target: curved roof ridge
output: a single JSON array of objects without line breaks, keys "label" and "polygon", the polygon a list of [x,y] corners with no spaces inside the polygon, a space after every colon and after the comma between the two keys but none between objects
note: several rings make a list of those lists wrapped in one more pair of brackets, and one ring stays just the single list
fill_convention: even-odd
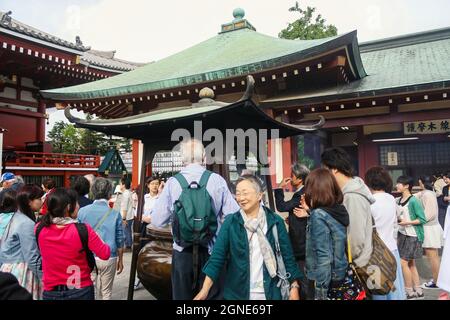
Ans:
[{"label": "curved roof ridge", "polygon": [[399,47],[411,45],[415,45],[421,43],[450,39],[450,27],[445,27],[447,28],[442,28],[429,30],[413,33],[407,34],[364,42],[360,43],[360,50],[363,54],[363,52],[377,51]]},{"label": "curved roof ridge", "polygon": [[[10,21],[7,21],[0,23],[0,27],[28,36],[62,46],[69,48],[74,49],[81,51],[86,51],[90,49],[90,47],[88,47],[70,42],[61,38],[38,29],[28,25],[15,19],[11,17]],[[0,19],[2,19],[7,13],[0,11]]]},{"label": "curved roof ridge", "polygon": [[[188,48],[157,61],[138,68],[132,71],[109,78],[81,85],[71,87],[42,91],[44,97],[59,98],[70,100],[77,99],[91,99],[142,93],[185,86],[193,84],[240,76],[275,68],[298,61],[344,46],[350,47],[352,54],[358,55],[356,31],[337,36],[314,40],[296,40],[282,39],[262,34],[249,29],[242,29],[231,32],[221,33]],[[365,75],[362,67],[358,70],[360,78]],[[360,59],[354,57],[357,64]]]}]

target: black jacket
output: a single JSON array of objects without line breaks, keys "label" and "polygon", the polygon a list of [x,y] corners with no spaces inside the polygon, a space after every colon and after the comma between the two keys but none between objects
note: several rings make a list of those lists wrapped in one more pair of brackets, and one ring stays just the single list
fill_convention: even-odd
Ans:
[{"label": "black jacket", "polygon": [[31,294],[25,289],[21,286],[19,284],[16,277],[9,273],[0,272],[0,300],[32,300]]},{"label": "black jacket", "polygon": [[80,196],[78,197],[78,201],[80,208],[81,208],[88,205],[92,204],[93,202],[92,200],[87,198],[84,196]]},{"label": "black jacket", "polygon": [[284,193],[283,189],[274,189],[275,197],[276,207],[278,211],[283,212],[289,212],[288,221],[289,235],[292,246],[293,252],[296,260],[305,260],[306,242],[306,234],[307,218],[299,218],[295,216],[293,212],[294,208],[299,206],[301,198],[304,192],[304,187],[299,191],[294,193],[290,201],[284,201]]}]

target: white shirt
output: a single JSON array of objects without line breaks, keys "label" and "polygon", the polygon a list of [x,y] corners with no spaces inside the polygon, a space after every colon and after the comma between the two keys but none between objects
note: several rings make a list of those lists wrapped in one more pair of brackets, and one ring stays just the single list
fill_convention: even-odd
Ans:
[{"label": "white shirt", "polygon": [[154,196],[151,196],[148,192],[144,197],[144,211],[143,216],[150,216],[150,213],[154,206],[159,196],[158,195]]},{"label": "white shirt", "polygon": [[386,245],[391,251],[397,250],[396,234],[398,229],[397,216],[397,205],[393,196],[387,193],[383,192],[384,193],[378,193],[372,194],[376,200],[371,206],[371,212],[374,219],[377,231],[380,237]]},{"label": "white shirt", "polygon": [[133,205],[132,192],[129,190],[125,190],[122,194],[122,196],[120,205],[121,215],[123,211],[126,211],[126,220],[133,220],[134,216],[133,211]]},{"label": "white shirt", "polygon": [[[399,204],[398,203],[397,208],[400,214],[401,219],[405,221],[411,221],[409,210],[409,201],[411,201],[411,199],[409,199],[407,203],[403,206]],[[403,234],[404,235],[412,237],[417,237],[417,234],[413,225],[407,225],[405,226],[399,226],[399,232]],[[401,202],[401,197],[396,199],[397,203]]]},{"label": "white shirt", "polygon": [[[247,235],[249,241],[249,245],[250,271],[250,300],[260,300],[265,298],[264,289],[264,282],[263,271],[264,261],[260,246],[256,232],[252,233],[246,229]],[[266,234],[268,227],[266,222],[263,227],[264,234]]]}]

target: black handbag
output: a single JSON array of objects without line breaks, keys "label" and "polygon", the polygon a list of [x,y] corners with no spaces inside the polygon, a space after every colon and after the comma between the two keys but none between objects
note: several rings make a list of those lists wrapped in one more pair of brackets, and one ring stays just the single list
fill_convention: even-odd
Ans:
[{"label": "black handbag", "polygon": [[362,282],[353,264],[349,240],[347,240],[348,264],[345,276],[343,280],[338,282],[332,282],[329,289],[327,294],[328,300],[366,300],[366,292]]}]

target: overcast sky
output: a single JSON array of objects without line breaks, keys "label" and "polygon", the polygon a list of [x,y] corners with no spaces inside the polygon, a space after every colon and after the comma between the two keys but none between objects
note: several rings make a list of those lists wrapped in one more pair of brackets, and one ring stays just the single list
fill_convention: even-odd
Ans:
[{"label": "overcast sky", "polygon": [[[132,61],[141,62],[155,61],[182,50],[216,35],[220,30],[221,24],[232,21],[232,10],[238,6],[245,10],[247,18],[259,32],[276,37],[279,31],[296,18],[294,13],[288,12],[288,8],[294,4],[294,0],[169,0],[160,1],[150,0],[0,0],[0,11],[12,10],[14,18],[44,31],[72,41],[79,35],[84,44],[98,50],[117,50],[116,57]],[[336,26],[340,34],[354,30],[358,30],[358,38],[360,42],[450,26],[450,0],[444,0],[363,0],[300,0],[300,6],[315,6],[328,22]],[[50,116],[51,123],[62,118],[59,111]]]}]

